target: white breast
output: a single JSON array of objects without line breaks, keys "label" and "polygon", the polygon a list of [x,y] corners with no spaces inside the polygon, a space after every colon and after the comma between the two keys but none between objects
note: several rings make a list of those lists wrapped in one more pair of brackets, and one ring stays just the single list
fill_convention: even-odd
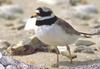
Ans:
[{"label": "white breast", "polygon": [[53,26],[46,26],[48,25],[43,26],[39,26],[38,29],[35,30],[35,33],[40,40],[45,43],[49,45],[62,45],[71,44],[75,42],[78,38],[80,36],[66,34],[64,30],[62,30],[62,28],[56,24],[51,25]]}]

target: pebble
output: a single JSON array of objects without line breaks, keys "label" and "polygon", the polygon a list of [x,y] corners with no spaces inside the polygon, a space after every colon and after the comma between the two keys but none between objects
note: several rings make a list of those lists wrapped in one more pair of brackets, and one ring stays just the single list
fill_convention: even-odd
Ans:
[{"label": "pebble", "polygon": [[88,46],[94,45],[95,43],[91,41],[87,40],[79,40],[74,44],[77,46],[83,45]]},{"label": "pebble", "polygon": [[72,13],[74,17],[85,20],[91,19],[93,16],[93,15],[98,13],[98,11],[95,5],[87,4],[85,5],[79,5],[72,7]]},{"label": "pebble", "polygon": [[75,6],[79,4],[86,4],[88,2],[85,0],[70,0],[70,4],[73,6]]},{"label": "pebble", "polygon": [[87,48],[81,52],[85,53],[94,54],[95,53],[93,49],[91,48]]},{"label": "pebble", "polygon": [[80,46],[78,47],[74,50],[75,54],[76,52],[83,53],[94,54],[95,52],[95,50],[89,47],[85,46]]},{"label": "pebble", "polygon": [[0,62],[3,66],[14,65],[18,64],[19,62],[7,56],[3,56],[0,60]]},{"label": "pebble", "polygon": [[5,68],[1,63],[0,65],[0,69],[5,69]]},{"label": "pebble", "polygon": [[37,65],[32,65],[26,64],[17,60],[16,60],[9,56],[2,56],[4,57],[0,58],[0,69],[46,69],[44,67],[40,67]]},{"label": "pebble", "polygon": [[5,40],[0,40],[0,51],[4,56],[6,53],[7,48],[10,46],[10,43]]},{"label": "pebble", "polygon": [[57,0],[37,0],[39,1],[50,5],[54,5],[57,4]]},{"label": "pebble", "polygon": [[0,60],[2,57],[2,53],[0,51]]},{"label": "pebble", "polygon": [[53,5],[62,4],[66,2],[66,6],[67,5],[69,4],[69,0],[38,0],[36,1],[41,2],[49,5]]},{"label": "pebble", "polygon": [[12,4],[12,1],[10,0],[0,0],[0,5],[7,4]]},{"label": "pebble", "polygon": [[5,68],[8,69],[19,69],[15,66],[13,65],[9,65]]},{"label": "pebble", "polygon": [[19,5],[14,4],[10,5],[4,5],[0,6],[0,17],[6,19],[14,19],[19,16],[19,15],[23,13],[23,10],[21,6]]},{"label": "pebble", "polygon": [[100,19],[96,19],[94,22],[98,24],[100,24]]},{"label": "pebble", "polygon": [[0,40],[0,49],[7,49],[10,45],[10,43],[4,40]]},{"label": "pebble", "polygon": [[11,27],[12,30],[20,30],[24,29],[24,26],[26,25],[22,24],[17,24]]},{"label": "pebble", "polygon": [[87,46],[84,46],[82,45],[78,47],[73,51],[76,52],[81,52],[87,48]]},{"label": "pebble", "polygon": [[9,54],[14,55],[25,55],[34,53],[40,51],[47,51],[49,49],[45,46],[48,46],[46,45],[40,41],[37,37],[33,35],[33,36],[28,38],[24,40],[19,41],[19,42],[12,47],[7,48],[7,52],[8,50]]},{"label": "pebble", "polygon": [[20,68],[23,69],[28,69],[29,67],[27,64],[21,63],[20,64],[16,66],[19,68],[20,69]]},{"label": "pebble", "polygon": [[92,63],[94,64],[84,65],[77,66],[71,67],[65,67],[63,66],[58,69],[100,69],[100,63]]}]

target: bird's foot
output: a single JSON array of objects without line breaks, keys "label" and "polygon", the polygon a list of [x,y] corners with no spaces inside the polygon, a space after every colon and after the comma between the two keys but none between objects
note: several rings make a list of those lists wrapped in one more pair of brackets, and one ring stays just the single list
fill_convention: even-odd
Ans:
[{"label": "bird's foot", "polygon": [[67,52],[63,52],[62,55],[68,57],[66,58],[70,59],[70,63],[72,64],[73,63],[73,59],[77,58],[77,55],[76,54],[72,54],[70,55],[65,53]]}]

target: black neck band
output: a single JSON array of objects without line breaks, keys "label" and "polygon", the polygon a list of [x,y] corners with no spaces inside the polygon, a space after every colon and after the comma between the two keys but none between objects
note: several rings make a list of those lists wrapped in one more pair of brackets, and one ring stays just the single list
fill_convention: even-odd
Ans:
[{"label": "black neck band", "polygon": [[49,19],[41,20],[37,20],[36,23],[37,26],[46,25],[51,25],[55,23],[57,19],[56,15],[55,17]]}]

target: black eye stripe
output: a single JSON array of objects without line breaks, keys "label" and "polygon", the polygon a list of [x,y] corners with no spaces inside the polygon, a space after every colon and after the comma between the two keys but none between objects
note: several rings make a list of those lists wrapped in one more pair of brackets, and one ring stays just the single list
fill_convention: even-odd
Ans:
[{"label": "black eye stripe", "polygon": [[38,7],[40,8],[35,9],[37,10],[41,11],[39,12],[43,11],[42,8]]},{"label": "black eye stripe", "polygon": [[[52,10],[51,10],[48,8],[43,7],[39,7],[35,10],[39,10],[39,14],[38,12],[37,15],[42,17],[49,16],[53,13]],[[49,11],[44,11],[47,10]]]}]

